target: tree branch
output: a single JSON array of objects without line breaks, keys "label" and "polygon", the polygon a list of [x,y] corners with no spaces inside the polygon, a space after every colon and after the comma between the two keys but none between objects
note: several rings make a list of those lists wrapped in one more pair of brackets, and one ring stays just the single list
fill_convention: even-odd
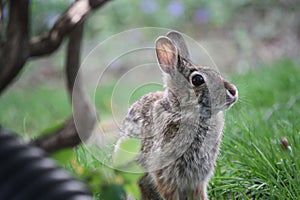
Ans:
[{"label": "tree branch", "polygon": [[6,41],[3,46],[0,46],[0,94],[18,74],[23,67],[28,57],[36,57],[52,53],[59,47],[62,42],[64,37],[78,25],[84,21],[86,15],[92,10],[100,7],[110,0],[79,0],[74,2],[61,16],[56,22],[50,32],[45,35],[34,38],[29,42],[28,28],[29,18],[29,0],[24,0],[20,1],[11,0],[9,5],[9,18],[6,35]]},{"label": "tree branch", "polygon": [[6,38],[3,48],[0,48],[0,93],[4,90],[9,83],[13,80],[20,71],[29,57],[40,56],[51,53],[59,47],[64,37],[70,33],[66,65],[67,85],[70,98],[72,100],[73,112],[73,116],[68,119],[62,128],[50,135],[44,136],[35,140],[32,143],[44,149],[49,152],[52,152],[62,148],[72,147],[78,145],[82,140],[86,140],[90,135],[96,123],[97,116],[94,106],[90,103],[89,99],[82,86],[79,70],[80,62],[80,54],[83,31],[83,24],[85,17],[93,8],[98,8],[110,0],[76,0],[56,22],[50,32],[44,36],[38,37],[29,41],[28,29],[29,17],[29,0],[16,1],[11,0],[9,6],[9,19],[7,27]]},{"label": "tree branch", "polygon": [[30,57],[34,57],[49,54],[55,51],[59,47],[63,40],[64,36],[71,32],[76,26],[82,22],[87,14],[93,9],[98,8],[102,6],[110,0],[78,0],[73,3],[59,18],[54,25],[50,31],[50,32],[45,35],[33,38],[30,42]]},{"label": "tree branch", "polygon": [[76,27],[70,36],[68,46],[67,54],[66,67],[67,85],[70,98],[72,102],[73,112],[73,117],[77,131],[76,136],[82,138],[80,139],[84,141],[89,138],[92,132],[97,121],[97,117],[96,110],[92,103],[90,102],[89,98],[84,89],[81,77],[80,64],[81,43],[82,39],[83,31],[83,24],[79,25],[81,26]]},{"label": "tree branch", "polygon": [[0,94],[4,89],[14,78],[17,75],[24,65],[28,56],[29,51],[28,46],[29,41],[28,37],[28,33],[29,27],[28,29],[29,17],[29,0],[16,1],[12,0],[9,4],[9,19],[6,34],[6,41],[1,49],[0,54],[0,67],[1,71],[0,76]]},{"label": "tree branch", "polygon": [[46,152],[51,153],[61,149],[69,147],[73,147],[81,143],[80,137],[78,136],[73,117],[70,117],[61,128],[53,133],[38,138],[33,141],[32,140],[32,144],[43,149]]},{"label": "tree branch", "polygon": [[[79,81],[80,80],[81,80],[79,72],[80,64],[81,42],[82,44],[83,28],[84,24],[82,23],[73,30],[70,35],[67,50],[66,68],[65,68],[68,92],[71,99],[72,101],[72,94],[74,87],[75,82],[77,76]],[[81,85],[80,83],[80,90],[82,90]],[[84,93],[83,91],[80,92]]]},{"label": "tree branch", "polygon": [[81,44],[83,32],[83,23],[81,23],[71,32],[68,44],[67,53],[66,67],[67,85],[70,98],[72,102],[73,110],[73,116],[68,119],[62,128],[52,134],[39,138],[32,143],[37,146],[38,146],[48,152],[56,151],[60,149],[69,147],[73,147],[79,144],[83,141],[89,138],[93,130],[97,120],[96,112],[94,106],[90,103],[89,99],[82,86],[80,74],[80,56]]}]

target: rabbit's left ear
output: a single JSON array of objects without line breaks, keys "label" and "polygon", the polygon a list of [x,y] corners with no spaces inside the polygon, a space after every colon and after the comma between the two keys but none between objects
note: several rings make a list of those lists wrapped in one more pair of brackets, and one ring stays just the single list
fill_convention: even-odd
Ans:
[{"label": "rabbit's left ear", "polygon": [[176,47],[170,39],[166,37],[162,36],[156,40],[156,53],[158,62],[160,66],[163,71],[169,74],[173,72],[175,69],[178,63],[178,51]]}]

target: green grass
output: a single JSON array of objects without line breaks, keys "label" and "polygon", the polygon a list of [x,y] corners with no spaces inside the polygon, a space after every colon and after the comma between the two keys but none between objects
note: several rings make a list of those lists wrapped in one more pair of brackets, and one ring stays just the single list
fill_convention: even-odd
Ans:
[{"label": "green grass", "polygon": [[[221,153],[217,164],[216,171],[210,185],[210,196],[214,199],[299,199],[300,197],[300,179],[299,175],[300,165],[300,161],[297,157],[300,151],[300,65],[295,65],[289,61],[281,61],[271,66],[267,66],[262,69],[258,69],[243,75],[233,76],[232,80],[237,84],[240,92],[240,100],[227,114],[226,129],[224,135]],[[287,150],[282,149],[280,140],[283,136],[289,140],[289,146]]]},{"label": "green grass", "polygon": [[[238,86],[240,98],[239,102],[226,113],[226,127],[224,133],[221,153],[218,159],[216,169],[208,188],[211,199],[300,199],[300,161],[299,157],[300,153],[300,67],[299,62],[293,62],[289,60],[283,60],[268,66],[261,66],[242,75],[231,75],[229,79]],[[63,89],[52,89],[45,87],[38,87],[34,89],[15,88],[7,92],[0,100],[0,121],[4,126],[21,133],[25,133],[25,137],[30,133],[38,134],[47,128],[62,121],[71,114],[71,109],[66,95]],[[74,150],[67,150],[56,153],[53,157],[64,167],[86,181],[90,186],[96,199],[117,199],[127,191],[138,197],[136,182],[140,175],[136,174],[121,173],[104,165],[86,150],[82,145]],[[113,88],[109,86],[96,92],[96,105],[101,113],[110,113],[110,95]],[[285,151],[282,147],[280,141],[284,136],[288,140],[289,146]],[[139,90],[131,97],[130,102],[144,92]],[[145,91],[151,90],[146,88]]]},{"label": "green grass", "polygon": [[30,88],[27,87],[23,88],[14,88],[7,91],[1,96],[0,101],[0,120],[2,125],[7,128],[16,132],[21,133],[27,139],[31,138],[37,135],[44,129],[48,128],[54,124],[62,122],[66,118],[71,114],[71,107],[66,93],[62,89],[58,89],[41,86]]}]

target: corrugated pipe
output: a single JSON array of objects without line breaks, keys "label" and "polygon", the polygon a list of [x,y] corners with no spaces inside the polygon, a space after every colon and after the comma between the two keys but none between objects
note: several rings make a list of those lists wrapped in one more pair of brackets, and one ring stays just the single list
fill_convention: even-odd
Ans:
[{"label": "corrugated pipe", "polygon": [[79,181],[74,179],[67,171],[60,169],[56,163],[45,155],[45,153],[39,148],[26,144],[4,130],[0,127],[0,200],[90,200],[93,198],[85,185]]}]

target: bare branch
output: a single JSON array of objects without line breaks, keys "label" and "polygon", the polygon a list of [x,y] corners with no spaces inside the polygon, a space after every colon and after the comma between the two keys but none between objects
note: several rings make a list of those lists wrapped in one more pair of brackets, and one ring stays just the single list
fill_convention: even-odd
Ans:
[{"label": "bare branch", "polygon": [[32,142],[42,148],[49,152],[55,151],[59,149],[78,145],[82,140],[86,140],[90,135],[96,123],[97,118],[94,106],[90,102],[82,86],[79,72],[80,60],[80,53],[83,30],[83,24],[85,17],[93,8],[98,8],[110,0],[76,0],[57,21],[51,30],[47,35],[33,39],[29,42],[28,28],[29,14],[29,0],[15,1],[11,0],[9,5],[10,13],[4,46],[0,48],[0,65],[1,69],[0,78],[0,93],[17,75],[20,71],[29,57],[40,56],[51,53],[59,47],[64,37],[70,33],[66,66],[67,82],[69,95],[73,106],[73,116],[69,118],[61,129],[50,135],[44,136]]},{"label": "bare branch", "polygon": [[89,3],[92,8],[93,9],[98,7],[101,6],[107,2],[107,0],[89,0]]},{"label": "bare branch", "polygon": [[[67,81],[67,85],[70,98],[72,97],[72,94],[74,86],[74,85],[77,75],[80,80],[80,74],[78,74],[80,66],[80,62],[81,44],[83,32],[83,28],[84,24],[81,24],[75,28],[71,33],[69,39],[67,50],[66,69],[65,69]],[[80,86],[81,88],[81,83]]]},{"label": "bare branch", "polygon": [[66,35],[75,28],[78,24],[82,23],[86,15],[93,9],[98,8],[110,0],[79,0],[73,3],[61,17],[57,21],[49,33],[45,35],[33,39],[29,42],[28,30],[29,10],[29,0],[16,1],[12,0],[9,5],[10,5],[9,18],[6,35],[6,41],[3,46],[0,47],[0,65],[1,69],[0,78],[0,93],[4,90],[9,83],[15,78],[23,67],[28,57],[34,57],[49,54],[55,51],[60,45]]},{"label": "bare branch", "polygon": [[82,140],[85,140],[89,138],[91,133],[93,130],[97,120],[96,110],[93,105],[90,101],[89,98],[84,89],[81,77],[80,64],[80,57],[81,43],[83,31],[83,24],[74,29],[70,36],[68,46],[66,66],[67,84],[70,98],[71,98],[73,109],[73,117],[75,122],[76,128]]},{"label": "bare branch", "polygon": [[83,22],[71,32],[68,45],[67,52],[66,68],[67,84],[69,95],[72,101],[73,109],[73,115],[64,125],[61,129],[52,134],[39,138],[32,143],[42,148],[48,152],[52,152],[63,148],[72,147],[77,145],[81,143],[81,140],[85,140],[88,139],[95,126],[97,117],[96,112],[94,106],[90,103],[89,99],[82,86],[79,68],[80,66],[80,56],[81,44],[83,32]]},{"label": "bare branch", "polygon": [[69,147],[73,147],[81,143],[80,137],[78,136],[74,122],[73,116],[72,118],[71,116],[65,123],[62,128],[61,128],[55,132],[48,135],[43,136],[33,141],[32,144],[43,149],[45,151],[49,153],[51,153],[61,149]]},{"label": "bare branch", "polygon": [[52,53],[59,47],[63,40],[65,36],[84,20],[85,16],[93,9],[98,8],[102,6],[110,0],[78,0],[73,3],[59,18],[54,25],[50,31],[50,32],[45,35],[34,38],[30,41],[30,56],[33,57],[40,56]]},{"label": "bare branch", "polygon": [[13,79],[17,75],[24,65],[28,56],[29,51],[28,46],[29,41],[28,37],[28,31],[29,9],[29,0],[23,0],[21,1],[10,1],[9,8],[9,19],[6,34],[6,41],[1,49],[0,54],[0,65],[1,69],[0,78],[0,94],[4,89]]}]

